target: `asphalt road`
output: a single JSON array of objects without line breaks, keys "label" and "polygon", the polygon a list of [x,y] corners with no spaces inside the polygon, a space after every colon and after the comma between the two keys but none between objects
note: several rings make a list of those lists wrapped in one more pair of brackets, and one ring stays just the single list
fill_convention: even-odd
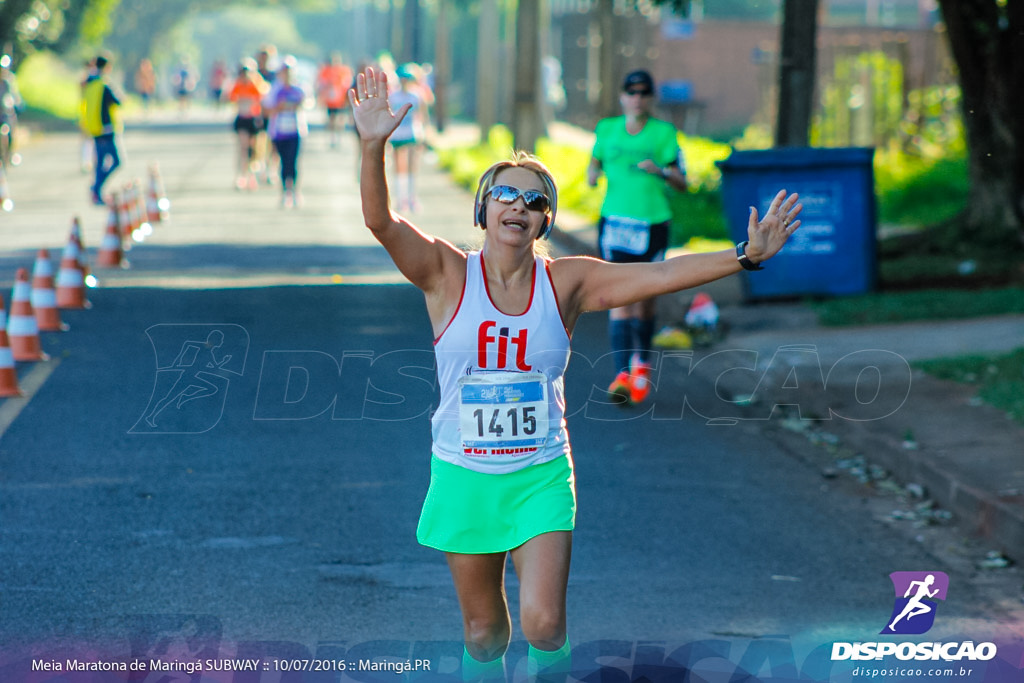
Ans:
[{"label": "asphalt road", "polygon": [[[416,544],[414,529],[428,478],[430,409],[436,404],[429,327],[420,294],[400,278],[360,225],[351,145],[332,152],[315,130],[302,159],[306,205],[296,212],[279,209],[273,187],[251,194],[231,191],[231,137],[221,128],[164,126],[128,131],[125,177],[142,176],[148,163],[158,160],[172,204],[171,219],[130,252],[131,269],[99,273],[91,310],[64,312],[70,331],[43,336],[51,360],[17,368],[29,396],[0,404],[4,427],[0,444],[0,680],[20,680],[35,659],[66,661],[68,651],[99,661],[154,657],[355,661],[359,658],[429,659],[434,673],[455,671],[462,626],[443,556]],[[983,640],[1006,634],[1003,613],[958,570],[867,514],[863,499],[804,465],[764,437],[756,424],[712,424],[683,410],[684,398],[713,392],[666,359],[651,408],[628,411],[604,404],[601,390],[610,376],[603,316],[590,315],[577,327],[567,387],[579,502],[569,600],[570,637],[577,648],[577,666],[618,668],[629,681],[672,661],[692,663],[706,680],[726,680],[739,668],[778,679],[801,672],[822,681],[854,664],[827,662],[832,642],[876,641],[893,608],[892,571],[946,571],[951,584],[928,640]],[[104,211],[88,206],[73,135],[33,139],[11,181],[17,208],[0,217],[0,281],[43,246],[60,249],[72,215],[82,215],[88,247],[95,249],[105,225]],[[425,227],[458,242],[469,232],[471,198],[431,170],[422,179]],[[208,671],[201,680],[340,680],[351,672],[284,673],[268,665],[250,677]],[[216,371],[196,372],[204,343],[213,340]],[[516,628],[509,662],[520,665],[525,646]],[[507,590],[515,610],[517,584],[510,570]]]}]

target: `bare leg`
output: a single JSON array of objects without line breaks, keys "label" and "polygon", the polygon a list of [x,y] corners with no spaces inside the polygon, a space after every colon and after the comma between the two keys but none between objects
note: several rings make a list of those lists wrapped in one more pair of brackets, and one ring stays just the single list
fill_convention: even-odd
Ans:
[{"label": "bare leg", "polygon": [[468,554],[446,553],[463,617],[464,637],[467,650],[474,659],[483,662],[493,661],[503,656],[511,639],[511,624],[504,584],[504,572],[506,553],[472,555]]},{"label": "bare leg", "polygon": [[571,553],[572,533],[567,531],[545,533],[531,539],[510,553],[520,582],[520,607],[522,627],[525,636],[529,643],[542,650],[556,650],[564,644],[566,633],[566,596]]},{"label": "bare leg", "polygon": [[571,668],[571,657],[567,635],[566,614],[566,597],[571,554],[572,533],[568,531],[556,531],[539,535],[511,552],[520,584],[520,605],[522,630],[529,643],[528,677],[539,682],[552,683],[564,681]]}]

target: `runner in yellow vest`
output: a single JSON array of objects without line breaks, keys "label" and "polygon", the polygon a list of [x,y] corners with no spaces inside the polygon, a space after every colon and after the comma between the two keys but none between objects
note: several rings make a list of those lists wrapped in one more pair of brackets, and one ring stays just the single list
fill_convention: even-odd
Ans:
[{"label": "runner in yellow vest", "polygon": [[85,133],[93,137],[96,153],[94,182],[91,188],[91,198],[94,204],[103,205],[102,188],[107,179],[120,164],[116,136],[123,131],[119,113],[120,101],[106,79],[110,67],[108,57],[101,55],[96,58],[94,70],[88,77],[84,85],[81,105],[80,126]]}]

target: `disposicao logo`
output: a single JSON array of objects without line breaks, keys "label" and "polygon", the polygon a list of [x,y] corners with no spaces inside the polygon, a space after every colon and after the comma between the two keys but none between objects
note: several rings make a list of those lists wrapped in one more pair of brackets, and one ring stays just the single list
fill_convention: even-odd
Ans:
[{"label": "disposicao logo", "polygon": [[153,392],[143,414],[129,432],[135,434],[196,434],[209,431],[220,421],[225,408],[227,391],[232,377],[242,377],[249,346],[249,333],[238,325],[226,323],[217,325],[199,324],[156,324],[146,330],[155,354],[156,370]]},{"label": "disposicao logo", "polygon": [[[895,597],[893,610],[881,635],[920,635],[930,630],[934,623],[939,600],[945,600],[949,584],[949,576],[938,571],[894,572],[889,575],[894,587]],[[878,660],[893,655],[900,660],[986,661],[996,657],[997,649],[993,643],[957,642],[833,642],[831,657],[832,661],[849,660]]]},{"label": "disposicao logo", "polygon": [[949,577],[945,573],[936,571],[926,572],[893,572],[890,576],[896,596],[893,610],[887,625],[880,633],[887,634],[913,635],[926,633],[933,626],[936,614],[937,604],[936,600],[945,600],[949,584]]}]

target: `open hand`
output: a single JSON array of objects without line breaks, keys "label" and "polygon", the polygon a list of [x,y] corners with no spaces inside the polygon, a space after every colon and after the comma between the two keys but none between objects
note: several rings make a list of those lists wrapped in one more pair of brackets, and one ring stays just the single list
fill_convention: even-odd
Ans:
[{"label": "open hand", "polygon": [[399,125],[413,105],[407,103],[397,112],[392,112],[389,105],[387,78],[385,72],[375,72],[372,67],[367,67],[365,72],[357,75],[356,87],[349,89],[348,94],[356,127],[361,139],[366,141],[387,139]]},{"label": "open hand", "polygon": [[748,227],[748,244],[745,252],[753,263],[759,263],[768,259],[776,254],[800,225],[802,221],[795,219],[803,209],[802,204],[796,204],[800,196],[795,193],[787,196],[785,189],[779,191],[773,199],[764,217],[760,219],[756,208],[751,206]]}]

